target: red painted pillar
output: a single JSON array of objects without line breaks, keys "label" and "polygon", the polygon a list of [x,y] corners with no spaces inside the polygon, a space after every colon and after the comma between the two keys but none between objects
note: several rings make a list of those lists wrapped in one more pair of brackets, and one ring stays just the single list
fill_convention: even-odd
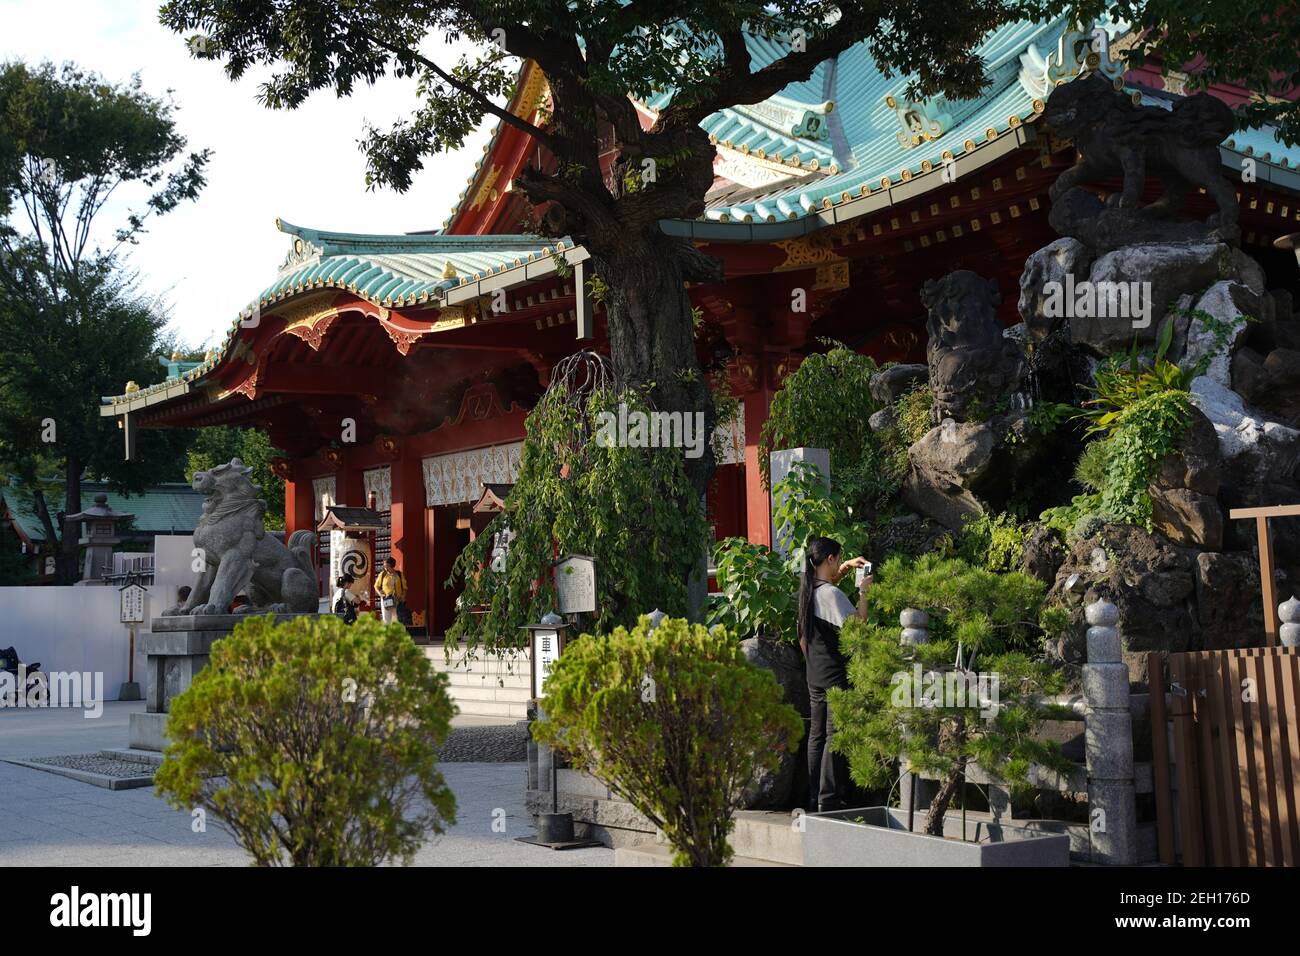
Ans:
[{"label": "red painted pillar", "polygon": [[312,480],[304,467],[304,462],[300,460],[293,463],[292,472],[285,484],[285,511],[286,537],[299,530],[308,530],[315,531],[315,504]]},{"label": "red painted pillar", "polygon": [[413,613],[427,611],[425,497],[421,460],[404,443],[400,458],[390,465],[392,502],[391,516],[392,550],[406,579],[408,588],[407,605]]},{"label": "red painted pillar", "polygon": [[764,384],[754,389],[746,392],[742,396],[745,430],[745,500],[747,537],[751,543],[772,546],[771,517],[769,491],[764,486],[760,468],[762,451],[760,444],[760,435],[767,419],[773,391]]}]

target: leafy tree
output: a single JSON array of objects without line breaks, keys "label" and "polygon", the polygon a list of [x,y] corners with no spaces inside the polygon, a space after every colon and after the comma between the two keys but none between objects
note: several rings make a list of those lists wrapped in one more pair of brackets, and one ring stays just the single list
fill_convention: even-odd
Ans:
[{"label": "leafy tree", "polygon": [[156,790],[179,810],[205,809],[262,866],[373,866],[395,857],[408,865],[428,835],[441,833],[455,818],[455,798],[436,768],[437,747],[448,737],[453,706],[441,675],[401,629],[365,616],[349,627],[334,616],[295,619],[276,625],[269,615],[246,620],[213,648],[210,664],[197,675],[189,689],[173,700],[166,730],[171,740],[155,779]]},{"label": "leafy tree", "polygon": [[[989,29],[1018,18],[1021,2],[967,0],[957,6],[917,5],[902,15],[896,4],[797,0],[698,0],[692,3],[657,0],[380,0],[363,4],[342,0],[289,0],[273,4],[249,0],[169,0],[160,11],[163,25],[189,36],[195,57],[220,60],[233,80],[262,63],[274,70],[259,92],[268,107],[295,109],[315,90],[329,89],[342,96],[387,74],[415,78],[420,101],[413,114],[385,132],[369,128],[361,142],[368,161],[368,183],[405,190],[427,155],[457,149],[487,115],[531,136],[543,158],[513,184],[543,213],[539,228],[554,236],[570,235],[590,252],[608,321],[612,359],[626,385],[652,385],[651,399],[660,410],[703,410],[711,432],[716,413],[697,361],[687,282],[721,279],[721,262],[701,254],[692,242],[664,234],[661,219],[699,217],[713,180],[714,148],[699,123],[721,108],[760,103],[866,37],[873,55],[888,73],[914,73],[913,95],[971,96],[989,83],[977,47]],[[552,101],[546,122],[536,125],[499,104],[513,83],[517,58],[535,61],[547,77]],[[431,32],[469,38],[479,51],[449,64],[424,45]],[[764,35],[787,51],[772,63],[755,70],[746,45],[746,33]],[[686,464],[694,496],[703,495],[715,464],[708,453]],[[644,101],[671,94],[645,129],[633,99]],[[600,157],[608,141],[617,152],[608,170]]]},{"label": "leafy tree", "polygon": [[773,674],[746,661],[737,641],[721,627],[712,632],[682,619],[665,618],[656,628],[643,616],[631,632],[621,627],[608,636],[584,635],[568,644],[546,679],[545,719],[533,724],[533,735],[589,771],[658,826],[675,850],[674,865],[725,866],[733,854],[728,839],[744,788],[760,769],[775,770],[781,750],[798,746],[803,723],[794,709],[782,702],[782,691]]},{"label": "leafy tree", "polygon": [[192,480],[193,474],[227,462],[236,457],[253,470],[250,479],[262,489],[262,497],[268,502],[264,525],[269,529],[284,529],[285,491],[284,480],[272,471],[272,459],[282,453],[273,447],[266,433],[250,428],[209,427],[198,430],[193,444],[187,452],[186,480]]},{"label": "leafy tree", "polygon": [[[1276,123],[1281,140],[1290,147],[1300,143],[1300,101],[1294,100],[1294,89],[1300,85],[1300,19],[1288,5],[1265,2],[1241,2],[1237,0],[1200,0],[1194,4],[1178,0],[1086,0],[1073,5],[1079,17],[1088,22],[1108,12],[1113,19],[1130,22],[1141,40],[1125,52],[1130,68],[1149,63],[1171,70],[1182,70],[1187,63],[1195,66],[1186,72],[1189,93],[1219,83],[1243,86],[1255,94],[1236,111],[1239,130],[1267,123]],[[1025,4],[1029,15],[1050,15],[1068,7],[1055,2]]]},{"label": "leafy tree", "polygon": [[743,636],[756,635],[797,641],[797,595],[798,581],[779,552],[739,537],[730,537],[718,543],[715,553],[716,579],[719,591],[710,610],[709,625],[721,624],[733,633]]},{"label": "leafy tree", "polygon": [[[100,396],[120,393],[128,379],[145,386],[160,379],[164,320],[156,303],[140,295],[132,277],[121,272],[112,254],[119,245],[136,241],[151,215],[163,215],[201,190],[207,151],[181,158],[186,142],[176,131],[173,104],[142,92],[139,79],[118,86],[70,65],[62,67],[0,64],[0,214],[0,312],[0,458],[29,485],[49,541],[59,541],[58,576],[62,584],[77,580],[77,528],[60,529],[35,481],[40,461],[54,459],[64,476],[66,515],[82,511],[80,481],[88,471],[131,491],[164,477],[178,477],[183,437],[156,433],[140,436],[138,460],[123,462],[120,432],[99,415]],[[146,189],[148,196],[115,230],[116,246],[106,251],[95,243],[101,210],[117,190]]]},{"label": "leafy tree", "polygon": [[[912,563],[893,557],[877,571],[871,595],[871,620],[849,619],[842,630],[841,645],[849,656],[849,688],[831,690],[830,701],[837,731],[831,745],[848,758],[854,782],[868,788],[888,787],[900,771],[898,761],[905,752],[911,767],[941,781],[925,822],[925,833],[943,835],[943,820],[971,761],[1018,793],[1030,787],[1034,766],[1061,773],[1071,768],[1056,742],[1039,740],[1035,733],[1050,714],[1036,698],[1061,691],[1064,675],[1039,659],[1042,639],[1068,625],[1061,610],[1043,608],[1044,584],[1020,573],[996,574],[955,559],[928,553]],[[908,607],[929,612],[929,644],[901,645],[898,615]],[[979,682],[976,674],[997,676],[997,684]],[[950,686],[959,693],[951,696],[933,692]]]},{"label": "leafy tree", "polygon": [[[523,636],[520,628],[557,607],[551,568],[558,554],[583,554],[596,558],[597,612],[591,627],[601,630],[634,623],[640,615],[657,608],[676,615],[688,612],[687,578],[703,553],[710,529],[700,500],[684,494],[687,484],[680,449],[602,445],[596,438],[603,413],[618,415],[620,402],[627,404],[629,416],[648,409],[637,391],[602,389],[586,394],[552,387],[528,416],[519,474],[501,514],[457,557],[449,584],[464,583],[459,612],[447,638],[489,647],[516,646]],[[513,535],[503,571],[491,569],[492,548],[506,528]],[[665,507],[665,501],[685,501],[681,508]]]}]

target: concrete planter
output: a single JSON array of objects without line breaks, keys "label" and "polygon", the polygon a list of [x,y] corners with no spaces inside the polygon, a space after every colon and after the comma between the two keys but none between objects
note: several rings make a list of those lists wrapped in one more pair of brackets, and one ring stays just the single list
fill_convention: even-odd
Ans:
[{"label": "concrete planter", "polygon": [[[803,837],[803,866],[889,866],[930,867],[1067,866],[1069,862],[1069,837],[981,821],[967,821],[966,838],[963,842],[960,813],[945,816],[945,839],[907,830],[907,811],[882,806],[806,815]],[[918,826],[924,815],[918,813],[915,821]]]}]

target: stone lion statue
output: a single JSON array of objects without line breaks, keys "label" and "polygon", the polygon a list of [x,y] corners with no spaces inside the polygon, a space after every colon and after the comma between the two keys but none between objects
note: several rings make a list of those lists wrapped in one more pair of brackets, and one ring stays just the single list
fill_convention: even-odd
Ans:
[{"label": "stone lion statue", "polygon": [[996,314],[1001,298],[996,283],[967,270],[959,270],[925,284],[920,295],[928,311],[927,326],[928,335],[927,356],[935,419],[952,418],[956,421],[965,421],[972,417],[988,417],[999,403],[1018,388],[1024,371],[1023,357],[1018,344],[1003,336],[1003,326]]},{"label": "stone lion statue", "polygon": [[288,547],[265,531],[263,517],[267,506],[260,496],[262,490],[248,479],[250,471],[239,458],[194,475],[192,486],[207,495],[193,541],[205,561],[186,602],[163,611],[164,615],[226,614],[234,597],[246,593],[250,603],[238,611],[311,612],[318,610],[318,590],[310,550],[315,534],[302,529],[289,537]]},{"label": "stone lion statue", "polygon": [[1206,225],[1217,228],[1224,239],[1236,238],[1239,209],[1235,194],[1223,177],[1218,145],[1236,125],[1230,107],[1204,91],[1174,102],[1172,110],[1135,105],[1128,94],[1114,89],[1112,82],[1095,73],[1055,88],[1046,102],[1045,120],[1056,135],[1073,139],[1079,154],[1075,165],[1060,175],[1048,191],[1054,204],[1074,187],[1123,175],[1123,190],[1107,199],[1111,207],[1137,210],[1149,171],[1158,174],[1164,185],[1164,195],[1140,212],[1155,218],[1171,217],[1182,211],[1189,187],[1203,187],[1219,208]]}]

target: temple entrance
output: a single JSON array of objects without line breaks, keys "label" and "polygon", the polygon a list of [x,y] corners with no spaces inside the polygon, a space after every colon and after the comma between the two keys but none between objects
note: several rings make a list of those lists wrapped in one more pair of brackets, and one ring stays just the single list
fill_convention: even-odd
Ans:
[{"label": "temple entrance", "polygon": [[442,505],[426,508],[426,536],[428,551],[428,611],[427,632],[431,638],[440,638],[453,623],[455,615],[455,602],[461,591],[460,587],[448,587],[446,583],[451,574],[455,560],[471,539],[471,530],[468,525],[469,509],[467,505]]}]

